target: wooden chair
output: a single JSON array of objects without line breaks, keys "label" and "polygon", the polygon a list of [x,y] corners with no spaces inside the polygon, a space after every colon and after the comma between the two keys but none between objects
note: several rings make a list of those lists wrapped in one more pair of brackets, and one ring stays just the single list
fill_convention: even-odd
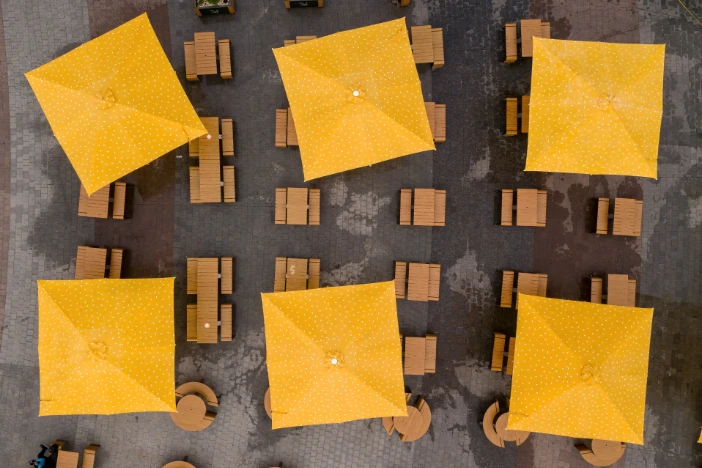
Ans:
[{"label": "wooden chair", "polygon": [[502,189],[501,194],[502,194],[501,207],[501,218],[500,225],[505,226],[512,226],[513,224],[514,191],[511,189]]},{"label": "wooden chair", "polygon": [[126,183],[122,182],[115,182],[114,187],[113,208],[113,212],[112,217],[115,219],[124,219],[125,208],[126,194]]},{"label": "wooden chair", "polygon": [[222,129],[222,152],[223,156],[228,157],[235,156],[234,147],[234,125],[232,119],[228,119],[223,118],[221,121]]},{"label": "wooden chair", "polygon": [[287,123],[288,113],[287,109],[276,109],[275,146],[281,148],[287,147]]},{"label": "wooden chair", "polygon": [[444,51],[443,32],[442,28],[432,28],[432,40],[433,58],[432,69],[442,68],[444,65]]},{"label": "wooden chair", "polygon": [[505,62],[508,63],[515,62],[517,59],[517,32],[516,23],[506,23],[505,26],[505,41],[506,57]]},{"label": "wooden chair", "polygon": [[510,337],[509,342],[508,351],[508,355],[507,364],[505,372],[506,375],[512,375],[513,371],[513,366],[514,356],[516,345],[516,337]]},{"label": "wooden chair", "polygon": [[109,279],[118,279],[121,277],[121,273],[123,256],[123,249],[113,248],[110,253],[109,274]]},{"label": "wooden chair", "polygon": [[226,203],[232,203],[236,202],[235,177],[235,166],[231,165],[231,166],[222,166],[223,176],[223,201]]},{"label": "wooden chair", "polygon": [[505,270],[503,273],[503,277],[501,293],[500,302],[500,307],[507,308],[511,308],[513,301],[514,275],[514,271]]},{"label": "wooden chair", "polygon": [[424,375],[425,369],[426,338],[422,337],[405,337],[404,364],[404,375]]},{"label": "wooden chair", "polygon": [[187,323],[186,340],[194,342],[197,341],[197,304],[187,304]]},{"label": "wooden chair", "polygon": [[220,304],[220,311],[221,327],[220,331],[221,341],[232,341],[233,335],[233,317],[232,304]]},{"label": "wooden chair", "polygon": [[505,136],[513,136],[517,135],[517,131],[518,127],[517,123],[518,115],[518,105],[517,98],[506,98],[506,129]]},{"label": "wooden chair", "polygon": [[407,262],[395,261],[395,290],[396,298],[400,299],[404,299],[406,295],[407,283]]},{"label": "wooden chair", "polygon": [[522,103],[521,126],[521,133],[528,133],[529,123],[529,112],[530,96],[522,96]]},{"label": "wooden chair", "polygon": [[92,444],[84,449],[83,453],[83,457],[82,468],[93,468],[94,466],[96,452],[100,447],[100,445]]},{"label": "wooden chair", "polygon": [[501,333],[494,332],[494,339],[492,357],[491,366],[491,370],[497,372],[502,372],[503,367],[506,338],[505,334]]},{"label": "wooden chair", "polygon": [[603,292],[603,282],[602,278],[594,277],[590,277],[591,283],[590,302],[598,304],[602,304]]},{"label": "wooden chair", "polygon": [[410,225],[412,216],[412,189],[401,189],[400,195],[400,216],[399,225]]},{"label": "wooden chair", "polygon": [[230,42],[228,39],[218,40],[218,45],[219,59],[220,75],[222,79],[231,79],[232,77],[231,65],[230,46]]},{"label": "wooden chair", "polygon": [[220,290],[220,294],[233,294],[234,290],[233,283],[233,257],[221,257],[221,273]]},{"label": "wooden chair", "polygon": [[598,198],[597,211],[596,234],[602,234],[606,235],[608,233],[609,223],[609,198]]},{"label": "wooden chair", "polygon": [[297,146],[299,145],[297,137],[296,130],[291,109],[292,108],[288,108],[287,113],[287,128],[286,132],[287,146]]},{"label": "wooden chair", "polygon": [[186,70],[186,79],[189,81],[198,81],[198,76],[196,70],[196,62],[195,43],[192,41],[185,41],[184,44],[185,66]]}]

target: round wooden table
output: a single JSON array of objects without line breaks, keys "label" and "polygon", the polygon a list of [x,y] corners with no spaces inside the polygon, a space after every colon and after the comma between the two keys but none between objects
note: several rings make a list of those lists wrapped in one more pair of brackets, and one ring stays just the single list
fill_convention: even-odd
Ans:
[{"label": "round wooden table", "polygon": [[618,460],[623,454],[625,450],[625,446],[621,442],[601,440],[594,439],[592,442],[591,450],[597,457],[603,460]]},{"label": "round wooden table", "polygon": [[422,424],[422,416],[420,411],[413,406],[408,405],[407,410],[408,416],[398,416],[394,417],[394,425],[396,430],[401,434],[409,436],[415,435],[421,428]]},{"label": "round wooden table", "polygon": [[211,425],[216,414],[208,412],[206,400],[209,395],[208,403],[214,406],[219,405],[212,390],[202,384],[194,385],[191,383],[183,385],[176,390],[176,396],[181,396],[176,408],[176,412],[170,414],[172,419],[177,426],[185,430],[193,432],[203,430]]},{"label": "round wooden table", "polygon": [[504,413],[500,415],[495,423],[495,428],[497,435],[505,441],[515,442],[518,446],[522,443],[529,437],[530,433],[526,431],[508,430],[507,428],[509,413]]},{"label": "round wooden table", "polygon": [[195,466],[191,464],[184,461],[173,461],[163,466],[163,468],[196,468]]},{"label": "round wooden table", "polygon": [[421,423],[418,429],[414,430],[412,429],[407,433],[401,433],[400,439],[404,442],[413,442],[424,436],[428,431],[431,424],[432,415],[428,404],[421,398],[416,402],[417,406],[412,408],[417,409],[421,416]]}]

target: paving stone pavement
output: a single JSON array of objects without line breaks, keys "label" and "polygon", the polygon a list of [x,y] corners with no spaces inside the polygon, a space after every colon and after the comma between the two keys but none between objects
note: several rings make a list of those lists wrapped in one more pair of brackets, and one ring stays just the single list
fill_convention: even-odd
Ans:
[{"label": "paving stone pavement", "polygon": [[[413,0],[411,7],[398,8],[389,0],[329,0],[323,9],[285,10],[280,0],[239,0],[234,16],[197,18],[186,0],[125,0],[118,5],[94,0],[45,0],[40,6],[19,0],[1,1],[6,64],[0,59],[0,76],[7,75],[8,106],[0,106],[0,148],[8,148],[10,176],[0,173],[0,269],[7,272],[0,360],[0,466],[23,466],[41,444],[61,437],[78,450],[90,443],[102,444],[97,460],[101,467],[156,467],[185,457],[197,467],[267,467],[282,461],[286,467],[459,467],[584,468],[571,438],[534,434],[522,446],[497,449],[486,440],[478,422],[491,402],[509,396],[510,378],[488,371],[493,330],[515,334],[516,312],[497,307],[502,269],[549,272],[549,296],[585,300],[587,276],[607,272],[625,272],[638,279],[638,306],[655,307],[646,412],[646,445],[630,447],[616,467],[690,467],[702,464],[702,449],[695,442],[702,420],[702,367],[700,296],[702,232],[702,79],[702,29],[672,0]],[[434,417],[429,435],[410,445],[384,434],[379,420],[273,431],[261,405],[267,384],[265,341],[259,293],[272,290],[275,256],[320,257],[324,287],[392,279],[394,259],[442,264],[441,301],[427,304],[398,300],[398,317],[403,334],[438,333],[437,374],[405,379],[408,387],[430,403]],[[78,181],[22,74],[146,10],[199,116],[231,117],[235,121],[236,156],[226,162],[237,167],[237,204],[197,206],[188,203],[188,166],[195,164],[184,146],[127,178],[136,188],[133,218],[125,223],[77,218]],[[39,418],[35,279],[72,278],[77,244],[125,246],[132,254],[126,277],[176,275],[176,383],[202,379],[220,395],[219,413],[211,428],[196,434],[176,429],[167,413]],[[418,67],[425,99],[448,104],[448,141],[438,145],[435,153],[422,153],[304,184],[298,150],[274,148],[274,109],[288,104],[271,49],[297,35],[324,35],[403,16],[409,23],[444,27],[446,66],[440,70]],[[665,93],[658,180],[523,173],[526,137],[504,138],[504,97],[529,92],[530,61],[504,64],[503,23],[531,16],[550,20],[554,38],[622,42],[666,43]],[[235,341],[202,347],[185,341],[185,305],[195,299],[185,294],[185,268],[187,256],[233,256],[235,260]],[[195,83],[185,81],[182,42],[205,29],[232,41],[233,81],[208,76]],[[594,196],[634,196],[644,199],[643,234],[637,241],[589,234]],[[542,230],[497,227],[500,188],[536,187],[549,189],[548,227]],[[448,190],[446,228],[398,227],[399,188],[431,186]],[[275,226],[273,222],[275,187],[319,187],[323,196],[320,227]],[[689,0],[688,5],[702,17],[702,5]]]}]

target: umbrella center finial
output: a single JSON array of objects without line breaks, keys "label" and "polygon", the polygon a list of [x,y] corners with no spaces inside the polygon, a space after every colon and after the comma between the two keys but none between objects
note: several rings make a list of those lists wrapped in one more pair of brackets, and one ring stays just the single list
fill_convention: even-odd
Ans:
[{"label": "umbrella center finial", "polygon": [[107,345],[103,342],[98,340],[97,341],[93,341],[89,343],[89,349],[92,355],[97,358],[102,360],[106,359],[106,356],[108,349]]},{"label": "umbrella center finial", "polygon": [[108,109],[115,105],[116,99],[114,92],[110,89],[106,87],[100,94],[101,103],[100,104],[101,109],[104,110]]},{"label": "umbrella center finial", "polygon": [[601,110],[605,111],[611,109],[615,104],[615,100],[614,95],[607,93],[601,95],[598,99],[598,106]]},{"label": "umbrella center finial", "polygon": [[342,353],[337,351],[332,352],[328,352],[325,357],[326,363],[327,363],[327,367],[332,368],[339,368],[343,366],[344,361]]},{"label": "umbrella center finial", "polygon": [[594,364],[585,364],[581,370],[581,379],[586,383],[594,383],[599,374],[600,370],[598,366]]},{"label": "umbrella center finial", "polygon": [[353,96],[356,97],[357,97],[361,94],[360,93],[358,90],[354,90],[353,92]]}]

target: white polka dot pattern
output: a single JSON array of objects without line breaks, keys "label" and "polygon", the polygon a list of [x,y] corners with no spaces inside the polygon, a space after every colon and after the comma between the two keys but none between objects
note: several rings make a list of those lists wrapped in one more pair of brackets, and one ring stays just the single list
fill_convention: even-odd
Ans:
[{"label": "white polka dot pattern", "polygon": [[580,438],[600,439],[643,444],[644,415],[649,354],[653,309],[616,306],[555,299],[520,294],[518,319],[508,429],[552,434]]},{"label": "white polka dot pattern", "polygon": [[394,282],[385,282],[361,285],[325,288],[291,292],[262,294],[272,412],[272,429],[317,424],[338,423],[361,419],[400,415],[407,415],[405,398]]},{"label": "white polka dot pattern", "polygon": [[51,281],[38,281],[40,389],[40,416],[78,414],[109,414],[135,412],[175,412],[174,349],[174,278],[158,279],[118,279]]},{"label": "white polka dot pattern", "polygon": [[656,178],[659,140],[662,114],[662,98],[665,45],[619,44],[571,41],[534,38],[534,48],[529,116],[528,152],[525,170],[593,174],[629,175]]},{"label": "white polka dot pattern", "polygon": [[420,83],[409,42],[404,18],[371,26],[338,33],[302,43],[273,50],[279,67],[294,119],[302,159],[305,181],[415,153],[435,149],[426,111]]},{"label": "white polka dot pattern", "polygon": [[145,13],[121,26],[26,74],[28,80],[57,138],[89,194],[156,159],[171,150],[207,133],[189,101],[156,36]]}]

